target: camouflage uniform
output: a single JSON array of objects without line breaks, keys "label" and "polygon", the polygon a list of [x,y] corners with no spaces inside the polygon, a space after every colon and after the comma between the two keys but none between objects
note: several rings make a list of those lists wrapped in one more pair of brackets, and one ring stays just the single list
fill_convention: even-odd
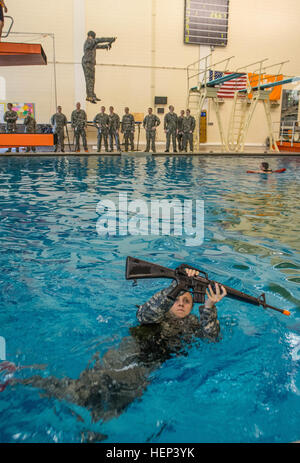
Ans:
[{"label": "camouflage uniform", "polygon": [[166,130],[166,151],[169,151],[171,138],[172,138],[173,151],[176,152],[176,139],[177,131],[178,119],[177,114],[169,112],[169,113],[165,115],[164,122],[164,130]]},{"label": "camouflage uniform", "polygon": [[98,127],[97,147],[97,151],[99,152],[101,151],[102,137],[104,141],[105,151],[108,152],[108,138],[109,122],[109,118],[107,114],[105,113],[99,113],[95,116],[94,120],[94,124]]},{"label": "camouflage uniform", "polygon": [[124,135],[125,143],[125,151],[128,151],[129,140],[130,141],[131,147],[131,151],[134,151],[134,139],[135,123],[133,115],[129,114],[124,114],[123,119],[122,117],[121,131]]},{"label": "camouflage uniform", "polygon": [[119,136],[118,132],[120,128],[120,118],[117,114],[113,113],[111,114],[110,112],[109,117],[109,134],[110,150],[113,151],[113,142],[115,138],[115,142],[117,151],[121,151],[120,144]]},{"label": "camouflage uniform", "polygon": [[130,328],[131,336],[123,338],[118,348],[108,350],[100,360],[96,355],[95,362],[92,368],[88,366],[80,375],[78,379],[48,377],[34,376],[30,378],[21,380],[11,380],[10,384],[28,384],[46,391],[46,395],[73,402],[91,411],[93,421],[101,420],[105,421],[121,414],[134,400],[142,395],[149,383],[149,374],[160,366],[165,361],[175,355],[187,355],[192,342],[199,338],[206,338],[211,341],[217,341],[220,329],[216,307],[209,308],[207,304],[199,309],[201,318],[191,314],[181,320],[168,313],[174,303],[167,296],[177,283],[173,282],[169,287],[153,295],[149,301],[138,307],[137,318],[141,325]]},{"label": "camouflage uniform", "polygon": [[143,124],[144,129],[145,127],[146,133],[146,139],[147,143],[146,147],[145,152],[149,152],[150,150],[150,144],[151,142],[151,147],[153,152],[156,153],[155,144],[156,130],[157,129],[153,130],[154,126],[155,128],[159,126],[160,124],[160,120],[156,115],[152,114],[148,114],[144,119]]},{"label": "camouflage uniform", "polygon": [[75,109],[72,113],[71,116],[71,121],[73,130],[74,128],[75,138],[75,151],[80,151],[80,137],[82,138],[83,146],[86,151],[88,150],[87,142],[86,133],[85,129],[87,121],[87,116],[85,111],[81,109],[79,110]]},{"label": "camouflage uniform", "polygon": [[96,57],[96,53],[97,49],[109,49],[110,47],[108,43],[105,45],[99,45],[99,43],[108,42],[112,42],[113,38],[94,38],[88,37],[84,44],[84,55],[82,59],[82,65],[85,77],[86,83],[86,93],[88,99],[95,99],[96,97],[94,90],[95,84],[95,75]]},{"label": "camouflage uniform", "polygon": [[190,146],[190,149],[193,153],[193,134],[195,127],[196,123],[195,122],[195,118],[190,115],[183,118],[183,148],[187,153],[187,148],[188,142]]},{"label": "camouflage uniform", "polygon": [[55,139],[55,151],[57,151],[59,144],[61,147],[61,151],[64,152],[64,137],[65,139],[64,132],[64,128],[67,124],[67,120],[66,116],[62,113],[61,113],[56,112],[51,118],[51,123],[54,129]]},{"label": "camouflage uniform", "polygon": [[[28,114],[24,120],[25,132],[25,133],[32,134],[36,133],[36,122],[35,118],[29,115]],[[37,149],[33,146],[31,147],[27,147],[26,152],[30,152],[30,148],[34,153],[36,150]]]},{"label": "camouflage uniform", "polygon": [[183,122],[184,116],[179,116],[178,119],[178,135],[177,133],[178,148],[180,152],[183,150]]},{"label": "camouflage uniform", "polygon": [[[6,123],[6,133],[9,134],[13,134],[17,132],[17,126],[16,122],[18,118],[17,112],[12,110],[9,110],[5,112],[4,116],[4,120]],[[7,151],[7,152],[11,152],[11,148],[10,147]],[[17,152],[19,152],[19,148],[17,146],[16,151]]]}]

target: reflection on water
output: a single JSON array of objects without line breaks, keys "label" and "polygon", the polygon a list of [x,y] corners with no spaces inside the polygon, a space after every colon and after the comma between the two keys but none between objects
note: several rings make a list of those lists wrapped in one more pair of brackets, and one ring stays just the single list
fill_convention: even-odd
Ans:
[{"label": "reflection on water", "polygon": [[[148,390],[122,417],[94,430],[109,435],[111,442],[151,441],[178,442],[178,438],[195,441],[254,442],[287,441],[299,439],[299,393],[300,389],[299,328],[299,211],[298,200],[300,164],[298,158],[268,158],[272,169],[285,167],[287,172],[276,175],[248,175],[245,170],[255,170],[263,158],[131,156],[49,157],[39,158],[0,158],[0,264],[1,268],[0,315],[1,336],[7,339],[9,361],[23,364],[48,363],[46,375],[78,377],[93,355],[115,347],[135,322],[136,304],[147,300],[162,284],[160,280],[142,281],[134,288],[124,279],[125,257],[132,255],[173,268],[183,262],[207,271],[210,277],[253,295],[266,292],[268,303],[293,311],[290,318],[225,298],[220,305],[222,340],[216,347],[203,342],[182,359],[173,359],[156,372]],[[184,199],[205,200],[205,239],[201,246],[187,247],[183,236],[134,235],[99,237],[96,231],[97,215],[96,207],[100,199],[118,196],[118,192],[128,192],[128,199]],[[0,398],[0,410],[7,425],[0,430],[0,440],[7,442],[56,439],[60,442],[76,442],[84,424],[76,423],[65,405],[56,403],[43,402],[36,391],[21,390],[17,394],[8,388]],[[278,431],[278,416],[289,425]],[[176,409],[169,404],[176,402]]]},{"label": "reflection on water", "polygon": [[294,182],[286,185],[285,189],[281,191],[277,190],[275,185],[272,185],[270,191],[264,193],[258,192],[247,192],[229,193],[224,196],[224,200],[226,204],[232,202],[225,208],[229,218],[223,222],[223,226],[229,231],[235,231],[250,236],[260,237],[274,239],[286,244],[299,251],[300,250],[299,229],[300,222],[299,193],[299,182]]}]

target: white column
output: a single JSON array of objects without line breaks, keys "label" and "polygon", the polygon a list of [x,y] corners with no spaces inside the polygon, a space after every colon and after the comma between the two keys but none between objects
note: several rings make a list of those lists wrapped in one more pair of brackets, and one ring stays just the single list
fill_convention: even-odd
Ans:
[{"label": "white column", "polygon": [[[209,55],[211,52],[211,47],[208,45],[200,45],[199,48],[199,59],[202,59]],[[199,64],[199,71],[201,71],[205,69],[205,61],[204,61]],[[203,109],[208,110],[208,102],[207,100],[204,104]],[[201,74],[200,77],[201,80],[203,78],[203,74]]]},{"label": "white column", "polygon": [[85,0],[73,0],[73,26],[74,62],[74,95],[75,99],[74,103],[79,102],[81,103],[83,110],[86,106],[86,92],[85,81],[82,68],[81,62],[83,54],[83,46],[86,39],[86,21]]},{"label": "white column", "polygon": [[155,70],[156,62],[156,16],[157,12],[156,7],[156,0],[152,0],[151,21],[151,85],[151,92],[150,90],[151,96],[151,101],[150,106],[153,107],[154,103],[154,99],[156,91],[156,74]]}]

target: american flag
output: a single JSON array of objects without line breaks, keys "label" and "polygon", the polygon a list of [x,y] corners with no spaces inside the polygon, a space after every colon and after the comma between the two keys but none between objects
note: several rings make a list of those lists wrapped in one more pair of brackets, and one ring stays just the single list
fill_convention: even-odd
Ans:
[{"label": "american flag", "polygon": [[[220,85],[219,90],[217,94],[219,98],[233,98],[236,91],[239,90],[245,89],[247,86],[247,76],[248,75],[244,74],[239,77],[225,82]],[[233,72],[227,72],[223,73],[223,72],[209,70],[209,81],[211,81],[222,77],[228,75],[233,74]]]}]

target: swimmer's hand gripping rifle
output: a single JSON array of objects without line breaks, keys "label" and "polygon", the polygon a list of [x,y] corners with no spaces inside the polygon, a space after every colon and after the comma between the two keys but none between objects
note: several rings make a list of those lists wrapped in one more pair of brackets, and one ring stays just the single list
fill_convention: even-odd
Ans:
[{"label": "swimmer's hand gripping rifle", "polygon": [[[217,282],[209,279],[207,274],[205,272],[185,264],[182,264],[174,270],[152,263],[131,257],[127,257],[126,264],[126,280],[133,280],[149,278],[168,278],[177,281],[177,286],[167,295],[170,299],[175,300],[181,291],[192,291],[194,302],[204,304],[205,300],[206,290],[210,284],[213,289],[216,284],[223,286],[227,290],[227,297],[249,303],[253,305],[260,306],[264,308],[269,308],[277,311],[285,315],[290,315],[290,312],[285,310],[279,309],[267,304],[266,302],[264,293],[260,296],[256,298]],[[186,268],[199,271],[199,275],[194,277],[188,277],[185,271]]]}]

